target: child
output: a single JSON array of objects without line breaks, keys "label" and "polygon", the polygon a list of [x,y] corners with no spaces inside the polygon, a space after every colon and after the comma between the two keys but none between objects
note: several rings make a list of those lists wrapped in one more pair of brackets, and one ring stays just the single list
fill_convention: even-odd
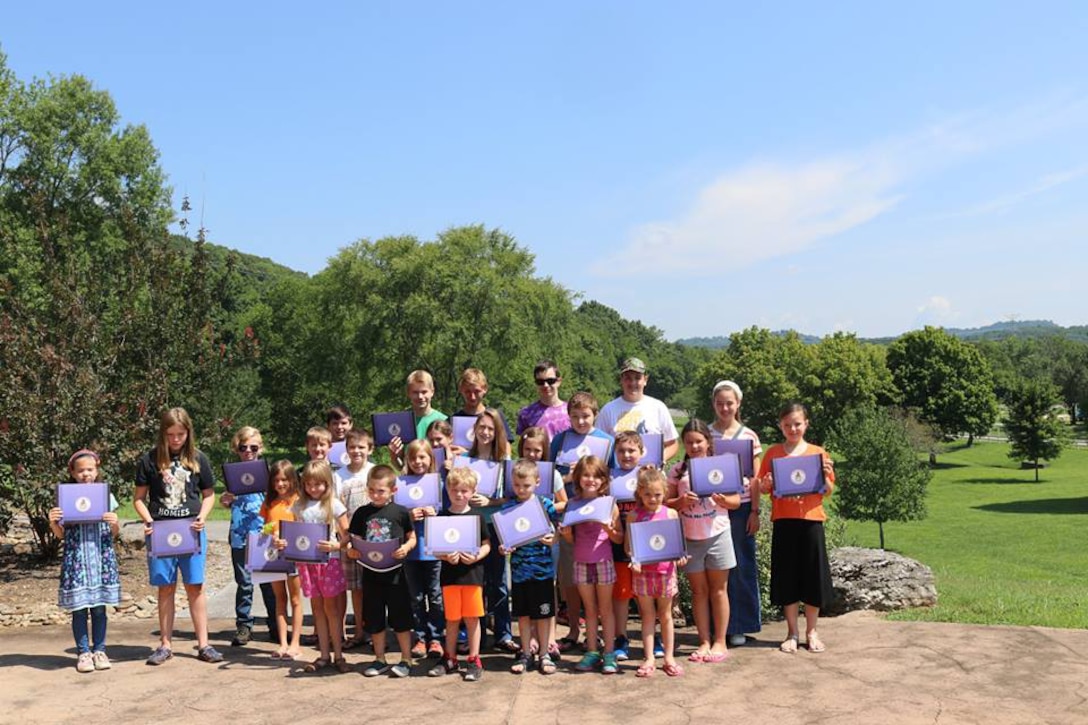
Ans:
[{"label": "child", "polygon": [[[369,460],[373,445],[368,430],[351,428],[347,431],[345,439],[346,449],[349,459],[348,465],[336,471],[334,477],[338,497],[345,507],[349,522],[356,511],[370,502],[367,491],[367,483],[370,471],[375,467]],[[344,649],[349,650],[363,645],[365,641],[363,626],[363,570],[346,556],[342,560],[344,571],[345,585],[351,593],[351,601],[355,619],[354,636],[345,642]],[[346,601],[343,610],[346,620]]]},{"label": "child", "polygon": [[[761,611],[756,552],[756,534],[760,527],[760,497],[757,489],[755,497],[751,495],[751,480],[745,476],[740,507],[729,511],[730,529],[737,565],[728,580],[727,589],[730,615],[727,630],[727,641],[730,646],[743,646],[746,642],[746,634],[761,631]],[[757,433],[741,423],[739,412],[743,395],[739,386],[732,381],[722,380],[715,385],[712,392],[712,403],[716,418],[710,427],[714,439],[735,440],[746,439],[752,441],[754,461],[753,469],[757,474],[760,469],[762,449]]]},{"label": "child", "polygon": [[[542,539],[511,549],[499,546],[501,555],[509,555],[513,585],[513,612],[518,618],[521,648],[511,669],[514,674],[521,674],[533,666],[531,641],[534,635],[537,642],[551,643],[555,601],[554,565],[551,552],[554,534],[549,534]],[[514,498],[502,507],[508,509],[537,496],[547,515],[554,523],[559,517],[551,500],[535,493],[540,482],[539,470],[535,462],[528,459],[520,459],[514,464],[511,485]],[[554,674],[556,666],[548,651],[540,655],[538,667],[542,674]]]},{"label": "child", "polygon": [[[236,616],[236,633],[231,643],[232,646],[244,646],[251,640],[254,621],[251,611],[254,589],[250,573],[246,565],[246,548],[247,538],[250,533],[259,533],[265,523],[259,512],[265,496],[261,491],[237,496],[226,490],[220,497],[220,503],[231,511],[229,538],[234,577],[236,584],[235,608]],[[251,461],[259,459],[263,450],[263,439],[258,429],[245,425],[237,431],[231,441],[231,448],[238,456],[241,461]],[[275,625],[275,596],[270,582],[259,585],[266,611],[270,637],[274,642],[279,639]]]},{"label": "child", "polygon": [[[614,650],[615,625],[612,607],[612,592],[616,578],[610,543],[623,543],[623,530],[619,527],[619,509],[613,504],[610,523],[583,522],[572,527],[560,526],[560,533],[567,542],[573,544],[574,564],[574,580],[586,612],[587,651],[576,666],[577,671],[591,671],[600,665],[603,674],[613,674],[618,671]],[[594,456],[585,456],[578,461],[572,473],[577,501],[585,501],[607,494],[610,477],[604,461]],[[604,638],[604,654],[598,653],[598,618],[602,626]]]},{"label": "child", "polygon": [[207,543],[205,522],[214,505],[214,480],[209,459],[196,448],[194,428],[188,413],[182,408],[170,408],[160,416],[157,444],[139,460],[135,476],[134,510],[144,523],[145,536],[150,537],[156,521],[193,517],[192,529],[200,534],[200,549],[197,553],[171,557],[148,556],[150,583],[156,587],[160,636],[160,644],[147,659],[148,665],[160,665],[172,657],[171,641],[175,615],[175,594],[179,571],[185,587],[197,642],[199,660],[212,663],[222,662],[223,657],[208,641],[207,605],[203,588]]},{"label": "child", "polygon": [[688,463],[689,459],[711,456],[713,438],[707,424],[693,417],[682,429],[681,438],[686,457],[670,470],[667,506],[679,510],[689,557],[684,570],[692,589],[692,605],[699,641],[697,649],[689,655],[689,661],[696,663],[720,663],[729,658],[725,643],[726,626],[729,619],[729,605],[726,589],[729,571],[736,565],[731,539],[728,511],[739,507],[740,494],[717,494],[701,498],[691,490]]},{"label": "child", "polygon": [[332,443],[345,441],[348,431],[352,430],[353,424],[351,414],[347,406],[342,403],[337,403],[330,407],[326,413],[327,430],[329,431]]},{"label": "child", "polygon": [[[655,615],[660,624],[665,663],[662,670],[669,676],[677,677],[683,675],[683,669],[674,659],[673,599],[678,593],[676,566],[686,564],[686,557],[676,561],[668,561],[642,565],[632,562],[632,588],[638,599],[643,643],[644,661],[635,674],[640,677],[650,677],[655,670],[655,656],[651,653],[654,646],[654,625]],[[667,481],[663,473],[655,468],[645,465],[638,474],[636,494],[637,506],[627,514],[627,524],[667,519],[676,519],[678,515],[674,510],[663,505],[668,489]],[[630,541],[626,545],[630,553]]]},{"label": "child", "polygon": [[[490,552],[490,541],[487,528],[481,524],[481,543],[477,554],[457,553],[442,555],[441,579],[446,625],[446,648],[441,661],[428,671],[428,676],[435,677],[459,672],[456,653],[458,630],[463,622],[468,634],[468,655],[462,677],[464,681],[477,681],[482,677],[483,669],[479,654],[481,641],[480,620],[484,615],[483,592],[484,576],[483,563]],[[478,516],[469,503],[477,494],[478,474],[470,468],[456,468],[449,471],[445,488],[451,504],[441,515],[458,516]]]},{"label": "child", "polygon": [[[49,511],[49,526],[54,535],[63,541],[63,557],[58,595],[58,606],[71,612],[73,633],[78,653],[76,669],[81,673],[110,669],[111,663],[105,651],[107,623],[106,605],[117,605],[120,600],[120,575],[113,541],[119,532],[116,500],[111,493],[109,511],[105,512],[99,522],[64,524],[61,508],[55,507]],[[99,456],[91,450],[82,449],[75,452],[68,461],[69,481],[77,483],[99,482]],[[91,621],[90,644],[88,640],[88,615]]]},{"label": "child", "polygon": [[816,630],[820,608],[831,603],[833,592],[823,526],[826,515],[822,504],[823,498],[831,494],[835,479],[832,461],[823,449],[803,440],[808,424],[807,409],[800,403],[792,401],[779,412],[779,427],[786,441],[770,447],[763,458],[760,469],[760,489],[762,493],[771,493],[773,489],[772,460],[786,456],[821,455],[827,489],[823,495],[811,494],[772,499],[771,602],[783,607],[788,629],[788,636],[779,647],[784,653],[797,652],[799,603],[805,603],[807,649],[815,654],[826,649]]},{"label": "child", "polygon": [[[417,545],[409,552],[404,568],[410,593],[416,641],[411,650],[412,657],[419,658],[429,655],[442,656],[442,645],[445,635],[445,619],[441,594],[440,570],[441,562],[436,558],[424,552],[425,517],[437,515],[436,508],[427,506],[410,509]],[[422,438],[409,443],[405,452],[407,474],[422,475],[435,472],[435,462],[432,446],[426,439]]]},{"label": "child", "polygon": [[[325,524],[331,528],[329,539],[317,542],[318,550],[331,553],[326,563],[297,563],[302,593],[310,599],[320,656],[303,668],[306,673],[318,672],[330,665],[330,646],[333,657],[331,664],[342,674],[350,669],[342,654],[342,603],[345,585],[340,557],[341,544],[335,539],[345,540],[348,524],[345,505],[334,496],[334,482],[331,467],[325,459],[310,460],[302,469],[300,494],[292,510],[296,521]],[[279,539],[276,545],[284,549],[287,541]]]},{"label": "child", "polygon": [[306,434],[306,448],[308,460],[312,461],[317,460],[327,460],[327,456],[333,440],[331,432],[326,428],[319,426],[314,426],[309,429]]},{"label": "child", "polygon": [[[616,583],[614,587],[612,604],[617,634],[614,646],[617,661],[627,661],[629,643],[627,632],[630,600],[633,594],[630,559],[625,545],[613,544],[613,559],[616,571]],[[614,451],[616,469],[611,473],[612,477],[634,470],[645,453],[641,436],[633,431],[620,431],[616,437]],[[627,522],[628,514],[636,509],[637,501],[624,501],[617,503],[625,538],[627,534]]]},{"label": "child", "polygon": [[[447,415],[433,408],[431,402],[435,391],[433,377],[427,370],[415,370],[408,375],[406,383],[406,394],[409,400],[416,424],[416,439],[425,439],[429,428],[434,421],[447,421]],[[392,460],[400,462],[404,445],[400,437],[396,436],[390,441],[389,448]]]},{"label": "child", "polygon": [[[372,637],[375,659],[363,672],[367,678],[390,672],[395,677],[406,677],[410,674],[411,606],[409,591],[403,567],[398,563],[393,569],[378,572],[364,567],[364,620],[367,633]],[[358,509],[352,518],[349,530],[352,534],[370,542],[396,541],[402,543],[391,556],[400,563],[417,544],[410,514],[406,508],[393,502],[393,495],[396,489],[396,473],[390,466],[378,465],[370,473],[367,486],[370,503]],[[387,622],[394,632],[401,652],[401,659],[396,665],[389,665],[385,659]],[[353,547],[348,550],[349,557],[359,561],[360,553]]]},{"label": "child", "polygon": [[446,420],[434,420],[427,428],[425,436],[433,449],[443,448],[444,458],[443,465],[439,466],[436,458],[436,470],[444,481],[447,473],[452,465],[452,444],[453,432],[451,424]]},{"label": "child", "polygon": [[[458,384],[458,391],[463,400],[463,406],[461,410],[453,413],[451,417],[470,417],[475,418],[488,409],[484,402],[484,398],[488,391],[488,382],[485,374],[477,368],[467,368],[461,374]],[[498,409],[491,408],[499,413],[498,418],[502,425],[501,435],[509,442],[513,440],[513,435],[506,423],[505,418]],[[456,456],[464,453],[465,449],[455,445],[453,449]]]},{"label": "child", "polygon": [[[288,576],[285,581],[273,581],[272,586],[275,596],[275,612],[279,647],[272,657],[292,661],[300,655],[300,639],[304,613],[301,601],[301,589],[299,577],[296,573]],[[294,521],[293,508],[299,496],[299,483],[295,467],[289,460],[279,460],[270,465],[269,486],[259,515],[266,522],[265,529],[268,533],[278,534],[280,521]],[[288,598],[291,606],[291,638],[288,646],[286,617]]]}]

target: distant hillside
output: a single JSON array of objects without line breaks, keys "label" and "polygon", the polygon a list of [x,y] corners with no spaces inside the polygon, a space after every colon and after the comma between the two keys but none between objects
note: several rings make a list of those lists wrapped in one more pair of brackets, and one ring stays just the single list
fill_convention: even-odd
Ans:
[{"label": "distant hillside", "polygon": [[[691,347],[713,349],[719,349],[727,347],[730,341],[729,336],[717,336],[713,337],[695,337],[676,340],[676,344]],[[797,333],[802,342],[806,344],[815,344],[820,341],[820,337],[801,333]],[[772,335],[783,337],[792,331],[782,330],[771,332]]]},{"label": "distant hillside", "polygon": [[[236,271],[251,284],[262,285],[286,277],[306,277],[305,273],[299,272],[284,266],[268,258],[249,254],[208,242],[206,247],[212,266],[218,269],[226,266],[228,259],[233,255]],[[170,243],[191,253],[194,243],[190,238],[175,234],[170,237]]]}]

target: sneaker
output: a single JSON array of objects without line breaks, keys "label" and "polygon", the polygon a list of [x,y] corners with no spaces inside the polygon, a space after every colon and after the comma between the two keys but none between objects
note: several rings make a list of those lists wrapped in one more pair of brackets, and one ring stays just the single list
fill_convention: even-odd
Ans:
[{"label": "sneaker", "polygon": [[665,652],[663,644],[661,640],[660,635],[655,635],[654,639],[653,652],[655,658],[662,658],[665,656]]},{"label": "sneaker", "polygon": [[146,664],[154,666],[160,665],[173,657],[171,649],[164,646],[160,646],[146,659]]},{"label": "sneaker", "polygon": [[440,677],[446,675],[458,673],[458,665],[455,660],[443,658],[434,666],[427,671],[427,677]]},{"label": "sneaker", "polygon": [[626,636],[620,636],[615,638],[614,645],[614,653],[616,661],[626,661],[629,659],[627,650],[630,642]]},{"label": "sneaker", "polygon": [[218,652],[215,648],[209,645],[199,649],[197,658],[205,662],[216,663],[222,662],[223,658],[222,654]]},{"label": "sneaker", "polygon": [[410,674],[410,662],[403,660],[395,664],[390,669],[392,677],[401,678],[408,677]]},{"label": "sneaker", "polygon": [[443,647],[437,640],[432,640],[427,646],[427,656],[440,657],[444,654]]},{"label": "sneaker", "polygon": [[601,654],[595,651],[590,651],[585,653],[578,663],[574,666],[576,670],[582,672],[588,672],[592,671],[598,667],[602,660]]},{"label": "sneaker", "polygon": [[94,670],[107,670],[111,668],[111,663],[108,657],[104,651],[98,651],[93,653]]},{"label": "sneaker", "polygon": [[366,667],[363,671],[363,675],[367,677],[375,677],[383,674],[389,672],[393,667],[386,662],[381,660],[375,660]]},{"label": "sneaker", "polygon": [[728,636],[728,645],[732,647],[738,647],[746,645],[746,635],[742,634],[733,634]]},{"label": "sneaker", "polygon": [[483,671],[482,664],[479,658],[477,656],[476,658],[468,660],[462,674],[463,681],[470,682],[474,682],[479,681],[482,677]]},{"label": "sneaker", "polygon": [[78,657],[76,665],[77,672],[84,673],[89,673],[95,671],[93,656],[90,652],[81,652]]},{"label": "sneaker", "polygon": [[607,652],[603,654],[602,661],[601,670],[603,674],[615,674],[618,672],[617,659],[614,652]]},{"label": "sneaker", "polygon": [[243,625],[238,627],[235,635],[231,642],[231,646],[245,646],[252,640],[252,628]]},{"label": "sneaker", "polygon": [[422,640],[418,640],[412,647],[410,651],[411,658],[418,659],[425,657],[427,653],[426,646]]}]

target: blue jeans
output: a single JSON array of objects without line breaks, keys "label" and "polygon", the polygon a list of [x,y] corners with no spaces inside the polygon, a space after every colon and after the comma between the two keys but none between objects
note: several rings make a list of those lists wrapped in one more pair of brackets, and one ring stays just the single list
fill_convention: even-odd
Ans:
[{"label": "blue jeans", "polygon": [[102,652],[105,648],[105,639],[107,627],[107,617],[105,605],[72,611],[72,630],[78,652],[83,653],[92,651],[89,645],[88,632],[88,615],[90,615],[91,625],[91,637],[94,652]]},{"label": "blue jeans", "polygon": [[488,524],[489,534],[492,547],[484,562],[484,573],[485,577],[484,592],[486,613],[493,618],[493,635],[495,643],[512,639],[510,600],[506,573],[507,557],[499,552],[498,537],[493,525]]},{"label": "blue jeans", "polygon": [[[254,619],[251,612],[253,599],[253,586],[250,573],[246,566],[246,548],[232,548],[231,553],[234,577],[237,586],[235,599],[236,627],[246,627],[253,629]],[[275,615],[276,607],[274,590],[270,582],[260,585],[262,599],[266,608],[268,625],[270,629],[275,629]]]},{"label": "blue jeans", "polygon": [[413,616],[413,629],[419,641],[436,641],[444,645],[445,621],[440,580],[441,561],[419,560],[405,561],[404,568],[411,599]]}]

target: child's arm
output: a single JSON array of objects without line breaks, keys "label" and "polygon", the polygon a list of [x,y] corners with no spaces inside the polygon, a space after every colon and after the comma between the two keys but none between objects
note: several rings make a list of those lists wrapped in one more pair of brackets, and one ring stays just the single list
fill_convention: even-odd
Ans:
[{"label": "child's arm", "polygon": [[733,493],[731,494],[712,494],[711,498],[714,503],[720,507],[730,510],[734,510],[740,507],[740,493]]},{"label": "child's arm", "polygon": [[409,528],[407,537],[404,544],[393,552],[393,559],[404,559],[412,549],[416,548],[417,542],[417,538],[413,528]]},{"label": "child's arm", "polygon": [[835,483],[834,462],[828,454],[822,452],[823,469],[826,487],[823,497],[827,497],[831,495]]},{"label": "child's arm", "polygon": [[63,515],[62,510],[58,507],[54,507],[50,509],[48,516],[49,528],[57,539],[64,539],[64,527],[60,524]]},{"label": "child's arm", "polygon": [[573,527],[560,524],[558,528],[558,533],[567,543],[572,544],[574,543]]},{"label": "child's arm", "polygon": [[230,509],[236,497],[234,494],[229,491],[225,491],[220,497],[220,504],[224,507]]},{"label": "child's arm", "polygon": [[[628,527],[637,521],[637,515],[635,510],[630,510],[626,516],[626,522]],[[629,559],[631,555],[631,545],[629,537],[624,539],[624,549]],[[670,518],[677,516],[676,515],[675,510],[666,508]]]},{"label": "child's arm", "polygon": [[112,537],[118,537],[120,533],[120,528],[119,519],[116,512],[111,511],[103,514],[103,521],[109,525]]},{"label": "child's arm", "polygon": [[335,518],[335,526],[332,532],[332,539],[318,543],[318,550],[333,552],[336,548],[346,552],[350,540],[348,534],[348,521],[346,513],[342,513]]},{"label": "child's arm", "polygon": [[137,514],[144,523],[144,536],[150,536],[152,532],[153,519],[147,506],[146,500],[149,492],[149,486],[136,485],[134,491],[133,508]]},{"label": "child's arm", "polygon": [[614,503],[613,507],[611,523],[606,528],[610,541],[615,544],[624,544],[624,529],[620,526],[619,515],[619,508]]},{"label": "child's arm", "polygon": [[207,518],[215,504],[215,496],[213,488],[201,489],[202,498],[200,511],[192,525],[191,528],[197,531],[204,529]]}]

